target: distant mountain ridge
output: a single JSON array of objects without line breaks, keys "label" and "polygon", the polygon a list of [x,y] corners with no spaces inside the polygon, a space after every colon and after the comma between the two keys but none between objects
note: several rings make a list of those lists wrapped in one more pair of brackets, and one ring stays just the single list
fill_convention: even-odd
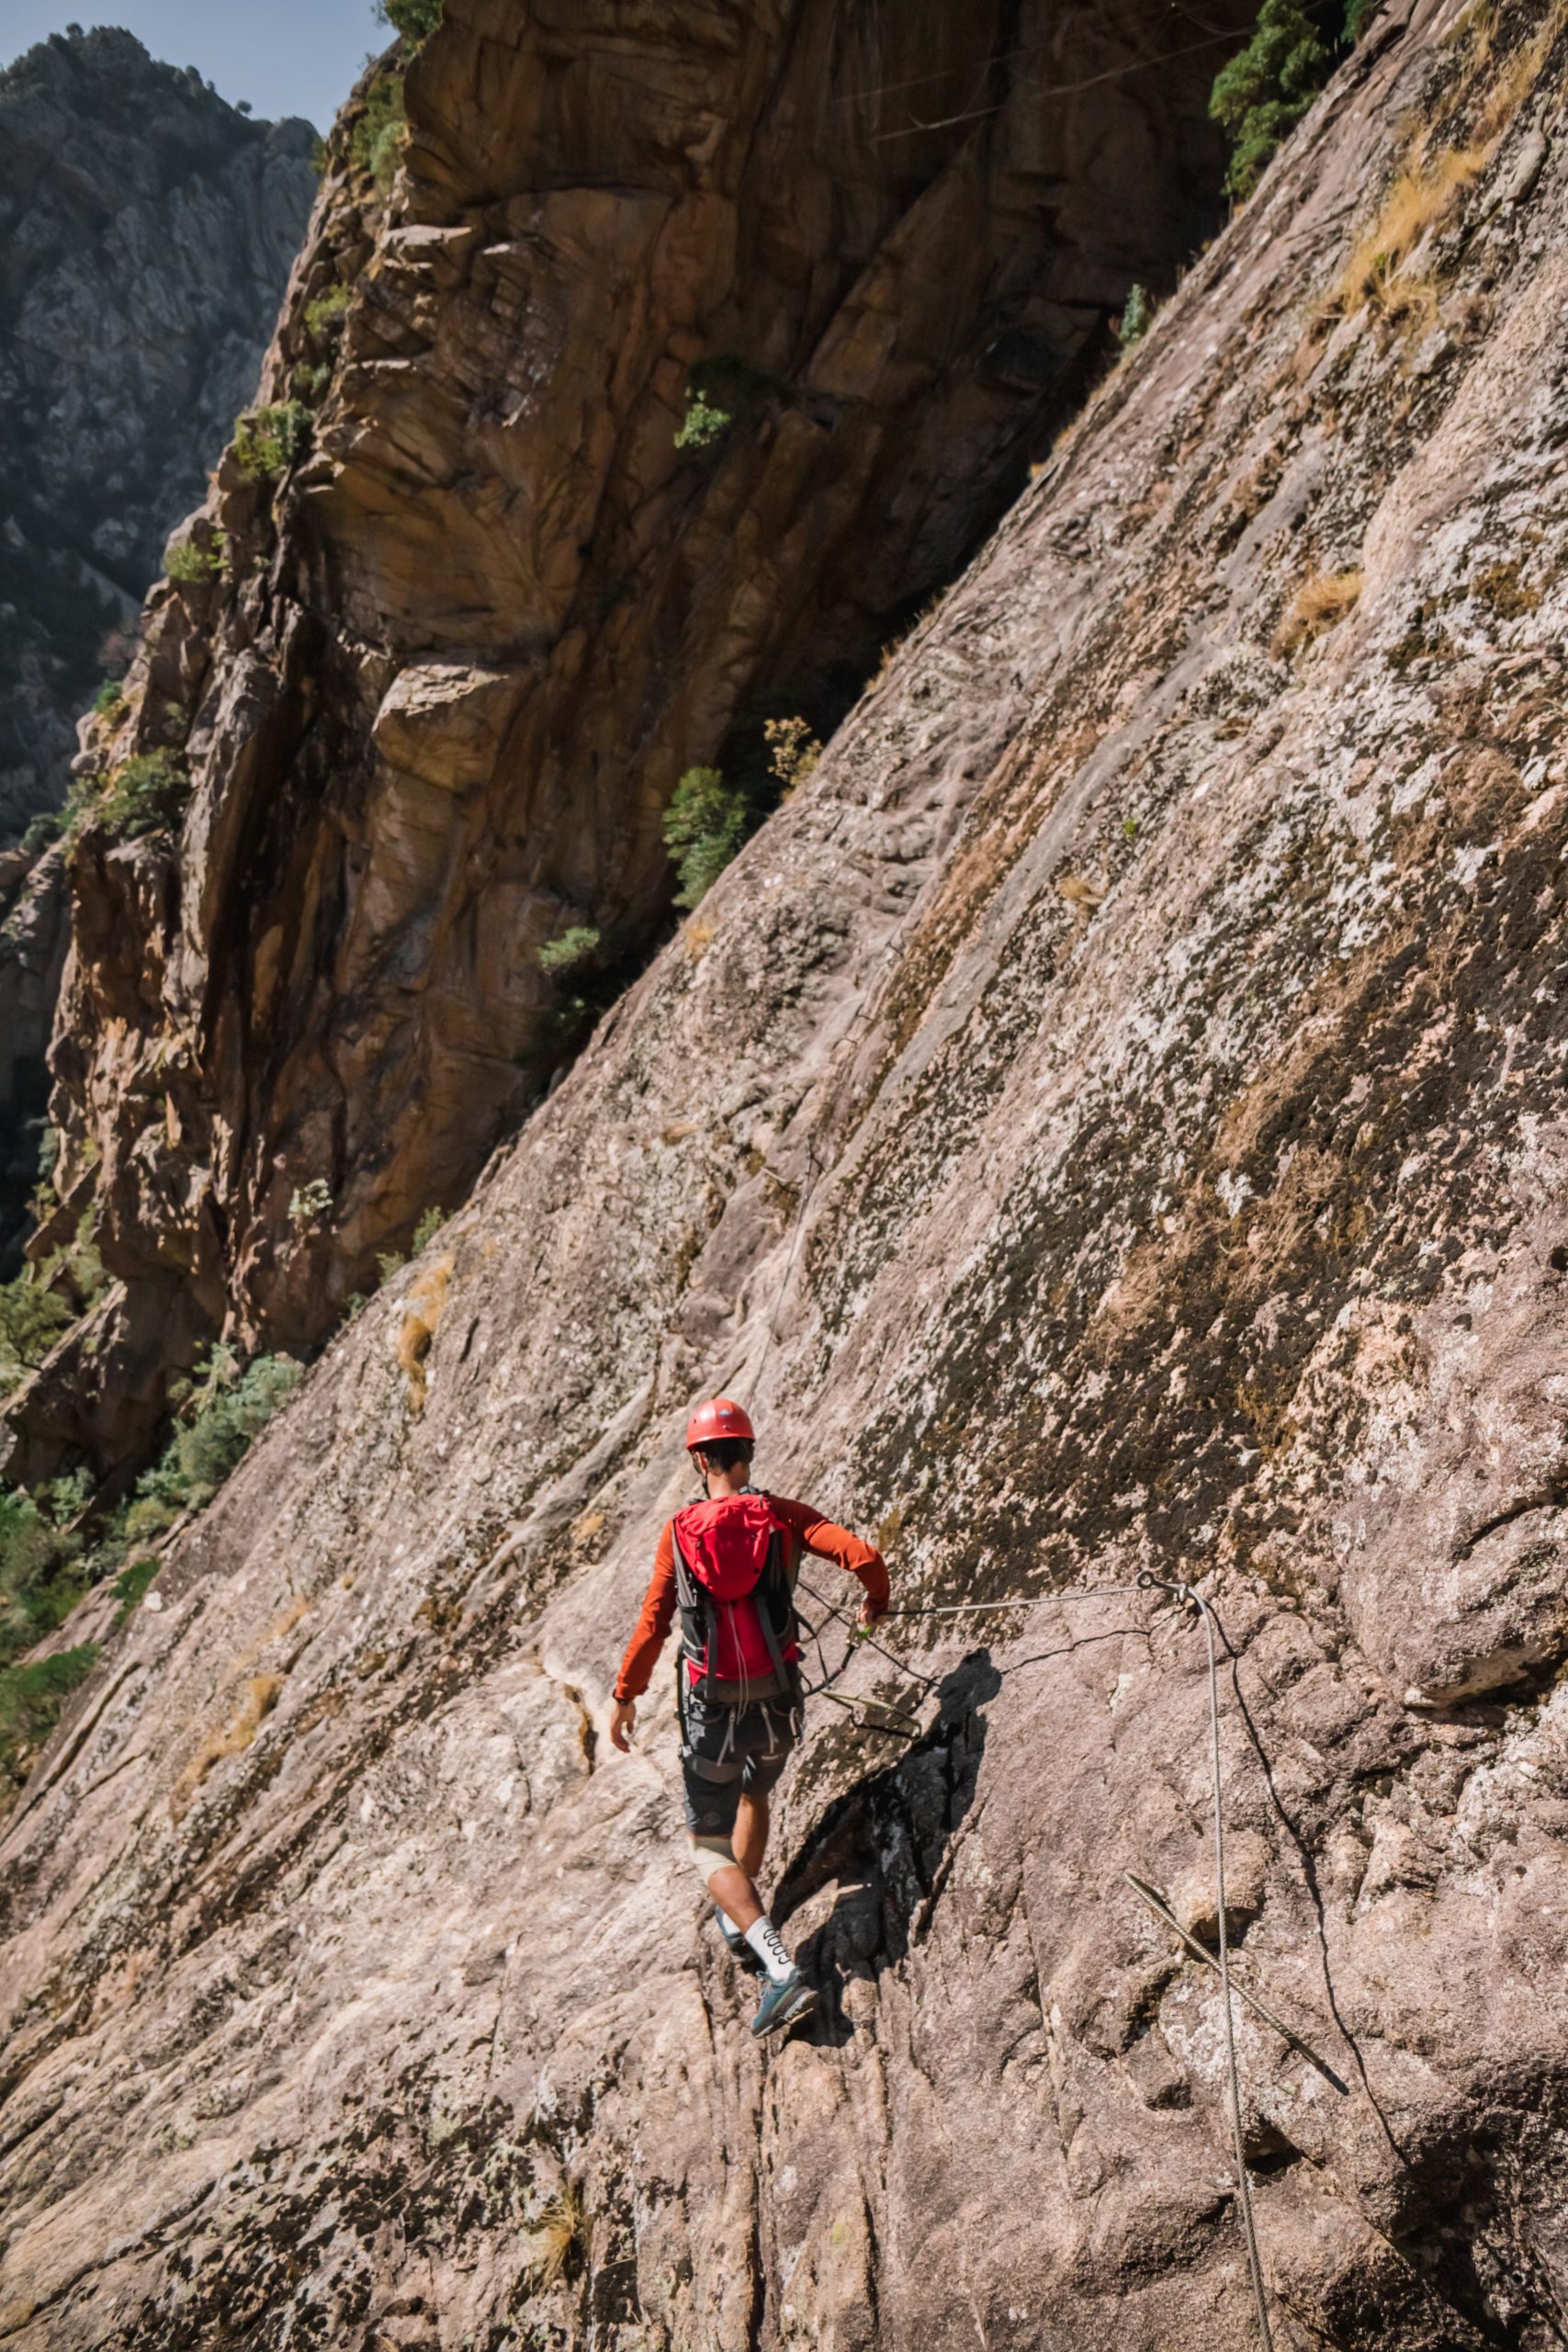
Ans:
[{"label": "distant mountain ridge", "polygon": [[73,720],[102,675],[104,637],[134,616],[172,528],[198,499],[236,412],[248,399],[313,198],[312,128],[305,121],[257,122],[228,104],[196,72],[157,62],[129,31],[72,28],[33,48],[0,74],[0,846],[62,797],[74,745]]}]

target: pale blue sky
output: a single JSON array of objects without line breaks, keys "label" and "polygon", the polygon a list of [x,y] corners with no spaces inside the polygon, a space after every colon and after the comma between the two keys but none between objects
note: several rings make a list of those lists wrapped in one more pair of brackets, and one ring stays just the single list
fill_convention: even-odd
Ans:
[{"label": "pale blue sky", "polygon": [[368,0],[113,0],[96,8],[89,0],[0,0],[0,65],[9,64],[28,48],[74,20],[88,28],[100,24],[118,25],[134,33],[156,58],[179,67],[195,65],[231,104],[248,98],[258,117],[303,116],[324,131],[369,52],[380,51],[392,37]]}]

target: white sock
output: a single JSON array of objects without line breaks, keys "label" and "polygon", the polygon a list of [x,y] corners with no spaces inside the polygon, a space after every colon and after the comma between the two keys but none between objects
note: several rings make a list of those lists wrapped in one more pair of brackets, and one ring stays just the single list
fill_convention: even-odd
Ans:
[{"label": "white sock", "polygon": [[731,1935],[739,1936],[741,1932],[721,1905],[716,1905],[716,1912],[718,1923],[723,1930]]},{"label": "white sock", "polygon": [[745,1931],[745,1939],[764,1966],[771,1980],[775,1984],[785,1981],[795,1973],[794,1964],[784,1949],[771,1921],[765,1914]]}]

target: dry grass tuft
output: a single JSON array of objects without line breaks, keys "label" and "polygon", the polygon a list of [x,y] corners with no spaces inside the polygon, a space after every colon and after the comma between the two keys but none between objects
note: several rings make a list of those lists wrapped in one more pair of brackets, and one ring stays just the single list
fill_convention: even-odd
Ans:
[{"label": "dry grass tuft", "polygon": [[444,1309],[455,1260],[447,1254],[422,1272],[408,1294],[397,1344],[397,1359],[407,1382],[410,1408],[415,1416],[423,1412],[427,1394],[426,1361]]},{"label": "dry grass tuft", "polygon": [[1107,884],[1077,871],[1068,871],[1057,876],[1055,886],[1059,893],[1071,906],[1079,923],[1087,923],[1094,909],[1102,903],[1107,895]]},{"label": "dry grass tuft", "polygon": [[1551,9],[1532,39],[1522,43],[1513,54],[1483,101],[1476,122],[1475,138],[1490,151],[1495,147],[1537,82],[1567,13],[1561,1]]},{"label": "dry grass tuft", "polygon": [[867,693],[875,691],[886,680],[905,641],[907,632],[894,637],[884,645],[876,670],[866,681],[865,689]]},{"label": "dry grass tuft", "polygon": [[765,722],[763,731],[769,748],[771,771],[782,787],[781,798],[787,801],[797,788],[809,777],[821,759],[824,747],[813,733],[807,721],[799,716]]},{"label": "dry grass tuft", "polygon": [[1055,877],[1055,885],[1068,905],[1085,908],[1100,906],[1105,897],[1105,885],[1088,875],[1066,873]]},{"label": "dry grass tuft", "polygon": [[580,2192],[568,2184],[544,2207],[533,2235],[538,2250],[530,2267],[534,2290],[540,2292],[549,2290],[584,2257],[587,2250],[588,2217]]},{"label": "dry grass tuft", "polygon": [[[1428,236],[1448,223],[1466,192],[1486,170],[1501,141],[1539,81],[1549,54],[1568,16],[1568,0],[1556,0],[1533,36],[1514,50],[1477,102],[1467,140],[1435,149],[1436,125],[1417,132],[1405,166],[1395,178],[1376,218],[1353,248],[1330,306],[1346,317],[1362,306],[1396,316],[1436,317],[1436,292],[1425,293],[1430,280],[1416,280],[1413,295],[1400,295],[1399,277],[1404,262]],[[1442,110],[1450,121],[1494,62],[1499,17],[1492,0],[1483,0],[1461,16],[1450,40],[1453,45],[1467,45],[1470,54],[1457,97]]]},{"label": "dry grass tuft", "polygon": [[1486,167],[1491,147],[1477,144],[1452,148],[1427,158],[1418,146],[1408,166],[1396,176],[1377,217],[1354,245],[1337,289],[1336,307],[1346,317],[1365,305],[1382,312],[1391,310],[1397,273],[1423,239],[1448,220],[1462,195]]},{"label": "dry grass tuft", "polygon": [[713,921],[698,914],[691,916],[682,926],[681,935],[683,947],[690,962],[694,965],[699,962],[716,934],[716,926]]},{"label": "dry grass tuft", "polygon": [[1359,568],[1330,575],[1313,569],[1302,583],[1277,628],[1271,649],[1276,658],[1282,658],[1303,645],[1311,642],[1335,627],[1356,604],[1362,591],[1363,574]]},{"label": "dry grass tuft", "polygon": [[1401,326],[1412,340],[1418,340],[1439,322],[1439,289],[1434,275],[1425,272],[1413,276],[1396,275],[1382,301],[1382,313],[1392,324]]},{"label": "dry grass tuft", "polygon": [[176,1820],[185,1813],[208,1774],[219,1761],[249,1747],[266,1716],[273,1711],[283,1690],[285,1678],[277,1674],[264,1674],[249,1679],[239,1711],[222,1732],[209,1736],[182,1772],[170,1794],[170,1812]]}]

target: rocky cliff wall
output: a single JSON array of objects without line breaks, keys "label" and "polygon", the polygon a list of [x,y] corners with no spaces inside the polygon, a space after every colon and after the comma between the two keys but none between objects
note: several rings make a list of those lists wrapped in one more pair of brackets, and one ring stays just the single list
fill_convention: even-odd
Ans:
[{"label": "rocky cliff wall", "polygon": [[159,574],[168,535],[197,503],[255,376],[314,195],[309,124],[254,122],[226,104],[194,74],[156,63],[127,31],[75,29],[35,47],[0,74],[0,1272],[14,1272],[48,1096],[45,1059],[65,949],[66,906],[58,854],[38,870],[13,844],[33,818],[61,808],[77,750],[76,721],[107,673],[124,669],[148,584]]},{"label": "rocky cliff wall", "polygon": [[207,474],[248,397],[314,194],[309,124],[254,122],[226,104],[195,74],[154,62],[131,34],[107,28],[51,37],[0,73],[0,845],[15,838],[34,814],[60,807],[76,745],[73,723],[105,673],[103,639],[133,625],[171,531],[203,494]]},{"label": "rocky cliff wall", "polygon": [[[1201,1923],[1207,1894],[1207,1691],[1201,1637],[1168,1601],[1051,1592],[1196,1573],[1223,1624],[1222,1755],[1238,1972],[1323,2052],[1347,2095],[1244,2016],[1245,2125],[1280,2342],[1361,2352],[1544,2351],[1563,2331],[1568,1917],[1563,1590],[1563,623],[1568,605],[1568,197],[1562,12],[1429,7],[1383,22],[968,572],[434,1245],[338,1339],[123,1628],[90,1601],[62,1638],[107,1643],[6,1831],[1,2323],[16,2352],[173,2345],[959,2347],[1151,2352],[1251,2341],[1213,1980],[1138,1907],[1120,1874],[1134,1870]],[[609,1682],[662,1514],[684,1491],[679,1440],[689,1398],[729,1386],[754,1405],[765,1481],[882,1533],[905,1605],[1036,1594],[1032,1615],[897,1621],[817,1704],[775,1826],[775,1908],[829,1996],[816,2027],[762,2053],[681,1853],[668,1678],[628,1760],[602,1739]]]},{"label": "rocky cliff wall", "polygon": [[[222,530],[226,573],[159,591],[125,715],[99,733],[103,769],[177,744],[194,786],[178,842],[119,845],[89,828],[73,862],[74,935],[55,1062],[66,1216],[96,1198],[105,1260],[128,1288],[88,1354],[70,1350],[24,1405],[24,1466],[83,1454],[106,1470],[146,1441],[171,1367],[220,1326],[249,1344],[315,1345],[429,1208],[453,1205],[575,1043],[573,998],[644,957],[673,891],[660,818],[684,769],[759,767],[765,718],[798,713],[825,729],[878,664],[881,646],[985,533],[1114,345],[1109,329],[1134,278],[1168,286],[1210,218],[1221,163],[1204,106],[1233,10],[1178,38],[1148,0],[975,8],[806,0],[759,9],[530,6],[455,0],[406,76],[408,144],[389,191],[365,168],[389,103],[383,77],[340,127],[323,204],[265,377],[264,407],[290,416],[291,463],[263,480],[231,451],[198,543]],[[599,943],[573,979],[551,979],[538,952],[574,931]],[[728,422],[694,442],[687,424],[695,397]]]}]

